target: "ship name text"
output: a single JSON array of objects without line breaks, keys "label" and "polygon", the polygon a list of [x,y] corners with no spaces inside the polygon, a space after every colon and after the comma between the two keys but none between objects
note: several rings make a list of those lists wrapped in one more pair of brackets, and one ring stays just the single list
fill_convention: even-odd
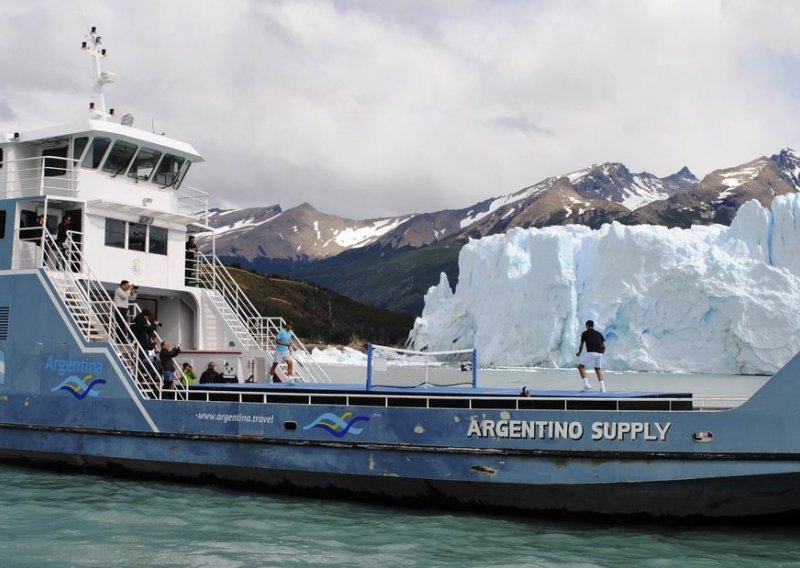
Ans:
[{"label": "ship name text", "polygon": [[467,437],[554,440],[582,440],[586,434],[593,440],[634,441],[665,442],[672,423],[646,422],[594,422],[587,428],[583,423],[575,421],[565,421],[507,420],[480,420],[472,418],[467,433]]},{"label": "ship name text", "polygon": [[103,363],[86,359],[59,359],[49,355],[44,365],[44,371],[55,371],[57,375],[62,376],[68,373],[85,374],[91,374],[95,376],[100,376],[103,372]]}]

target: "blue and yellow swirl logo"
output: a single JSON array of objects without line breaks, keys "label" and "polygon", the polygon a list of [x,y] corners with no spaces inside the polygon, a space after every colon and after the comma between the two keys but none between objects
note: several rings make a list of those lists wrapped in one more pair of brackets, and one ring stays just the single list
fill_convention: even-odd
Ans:
[{"label": "blue and yellow swirl logo", "polygon": [[323,413],[310,423],[303,427],[304,432],[313,428],[319,428],[328,432],[338,438],[342,438],[349,433],[354,435],[358,435],[362,433],[363,429],[354,425],[360,422],[366,422],[370,419],[366,416],[356,416],[351,419],[352,413],[348,411],[340,416],[330,413]]},{"label": "blue and yellow swirl logo", "polygon": [[94,375],[88,374],[81,379],[74,375],[70,376],[65,379],[50,391],[55,392],[59,390],[63,390],[73,395],[76,399],[81,400],[87,396],[97,397],[99,393],[98,389],[92,390],[98,385],[106,384],[106,379],[94,379]]}]

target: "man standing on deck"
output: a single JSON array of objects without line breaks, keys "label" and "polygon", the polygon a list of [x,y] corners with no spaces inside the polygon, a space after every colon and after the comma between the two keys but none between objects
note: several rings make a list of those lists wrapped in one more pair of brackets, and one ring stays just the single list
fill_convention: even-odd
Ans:
[{"label": "man standing on deck", "polygon": [[56,244],[61,256],[56,261],[57,266],[62,269],[67,269],[66,262],[68,251],[68,245],[70,226],[71,228],[71,217],[68,215],[64,215],[57,228]]},{"label": "man standing on deck", "polygon": [[606,392],[603,373],[602,371],[603,355],[605,348],[604,338],[602,334],[594,329],[594,321],[589,319],[586,323],[586,330],[582,333],[580,341],[579,350],[576,354],[579,358],[585,345],[586,350],[582,362],[577,366],[583,383],[583,391],[589,391],[591,387],[587,379],[586,370],[587,365],[593,367],[600,385],[601,392]]},{"label": "man standing on deck", "polygon": [[185,246],[185,285],[190,286],[198,286],[198,280],[197,259],[198,249],[195,236],[189,236]]},{"label": "man standing on deck", "polygon": [[291,354],[290,346],[294,336],[292,322],[287,322],[284,328],[278,331],[276,338],[276,346],[273,358],[273,363],[269,375],[273,382],[277,383],[281,382],[275,371],[281,362],[287,362],[287,376],[291,379],[293,371],[293,360]]}]

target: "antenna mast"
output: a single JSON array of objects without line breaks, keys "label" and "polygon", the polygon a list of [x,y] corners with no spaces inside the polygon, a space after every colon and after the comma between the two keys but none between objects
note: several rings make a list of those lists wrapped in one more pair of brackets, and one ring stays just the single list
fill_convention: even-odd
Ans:
[{"label": "antenna mast", "polygon": [[[101,119],[107,121],[114,116],[114,110],[112,107],[107,113],[103,88],[105,84],[116,82],[116,75],[111,72],[103,72],[101,69],[100,59],[107,57],[107,50],[101,47],[101,37],[97,32],[96,27],[92,25],[90,33],[87,37],[87,41],[82,42],[82,49],[94,58],[95,76],[94,88],[95,96],[95,101],[90,102],[89,109],[92,117]],[[97,102],[99,102],[99,108],[95,107]]]}]

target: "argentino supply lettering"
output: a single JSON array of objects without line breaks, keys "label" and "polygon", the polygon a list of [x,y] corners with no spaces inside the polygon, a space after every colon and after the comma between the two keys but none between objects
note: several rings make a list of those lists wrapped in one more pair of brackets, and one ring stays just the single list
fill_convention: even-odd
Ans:
[{"label": "argentino supply lettering", "polygon": [[[467,433],[467,437],[553,440],[567,439],[572,440],[579,440],[583,438],[585,429],[582,423],[574,421],[544,421],[503,419],[505,420],[478,420],[472,417]],[[636,441],[665,442],[672,423],[628,422],[594,422],[589,429],[592,441],[606,440],[611,441]]]}]

